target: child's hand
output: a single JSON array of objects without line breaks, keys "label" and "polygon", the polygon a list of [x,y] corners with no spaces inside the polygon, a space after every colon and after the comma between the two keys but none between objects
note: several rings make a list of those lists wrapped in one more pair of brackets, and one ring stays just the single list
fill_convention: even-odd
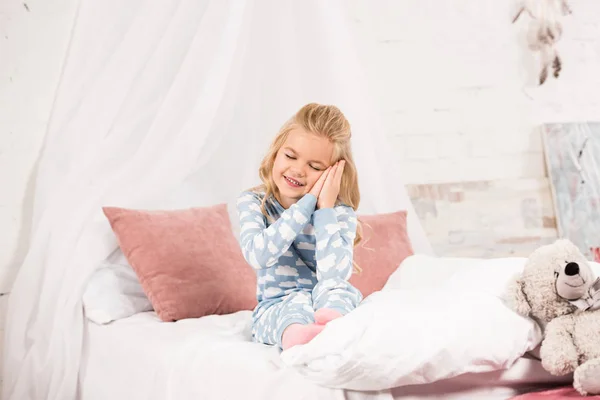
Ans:
[{"label": "child's hand", "polygon": [[313,195],[318,199],[323,186],[332,167],[330,166],[323,172],[317,181],[310,190],[309,193]]},{"label": "child's hand", "polygon": [[334,207],[336,201],[338,197],[345,163],[345,160],[340,160],[331,168],[325,181],[318,197],[317,206],[318,209]]}]

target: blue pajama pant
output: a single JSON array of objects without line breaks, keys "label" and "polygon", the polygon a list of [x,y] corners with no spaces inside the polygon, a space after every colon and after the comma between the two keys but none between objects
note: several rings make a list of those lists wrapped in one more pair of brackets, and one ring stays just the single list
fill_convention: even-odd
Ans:
[{"label": "blue pajama pant", "polygon": [[259,304],[253,314],[253,320],[252,333],[254,341],[272,345],[278,344],[281,349],[282,334],[288,326],[295,323],[306,324],[314,323],[314,312],[322,308],[327,308],[339,311],[343,316],[356,308],[362,299],[362,294],[348,282],[342,279],[330,279],[319,283],[313,290],[305,289],[293,289],[280,298],[266,300]]}]

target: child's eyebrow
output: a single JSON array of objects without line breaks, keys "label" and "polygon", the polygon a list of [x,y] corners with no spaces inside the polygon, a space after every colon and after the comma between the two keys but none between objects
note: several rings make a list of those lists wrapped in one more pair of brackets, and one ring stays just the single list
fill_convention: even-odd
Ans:
[{"label": "child's eyebrow", "polygon": [[[327,165],[324,162],[316,160],[310,160],[309,163],[313,163],[322,165],[323,166]],[[285,146],[284,149],[285,150],[289,151],[297,155],[297,153],[293,148]]]}]

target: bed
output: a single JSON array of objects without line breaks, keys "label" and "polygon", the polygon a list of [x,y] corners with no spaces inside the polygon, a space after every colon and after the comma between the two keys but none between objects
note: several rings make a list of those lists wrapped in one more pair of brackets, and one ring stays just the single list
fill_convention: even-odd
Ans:
[{"label": "bed", "polygon": [[[352,139],[361,187],[361,214],[370,215],[407,210],[408,235],[415,253],[432,254],[431,246],[405,188],[398,157],[388,145],[379,107],[371,101],[370,87],[361,67],[344,1],[275,2],[205,1],[79,1],[44,140],[36,173],[29,250],[13,286],[7,314],[2,397],[7,400],[68,399],[96,399],[229,399],[246,398],[329,399],[506,398],[553,382],[534,359],[522,358],[507,371],[463,375],[444,381],[377,392],[352,392],[318,386],[282,365],[278,350],[249,342],[249,311],[162,323],[154,312],[144,312],[101,326],[83,319],[80,302],[87,281],[101,260],[114,249],[117,243],[100,209],[106,205],[150,209],[209,206],[225,202],[257,183],[256,168],[271,137],[297,106],[312,101],[338,105],[353,123]],[[177,192],[186,181],[200,192],[187,188]],[[407,274],[399,280],[412,287]],[[447,276],[432,272],[441,281]]]},{"label": "bed", "polygon": [[261,399],[353,399],[362,400],[465,399],[469,398],[508,399],[521,393],[567,383],[571,377],[555,378],[546,373],[536,359],[528,356],[521,358],[509,370],[478,374],[467,374],[431,384],[401,387],[386,391],[372,392],[348,391],[321,387],[305,379],[294,371],[283,366],[276,348],[250,342],[250,312],[242,311],[234,314],[183,320],[173,323],[162,323],[154,312],[145,312],[105,325],[86,322],[79,390],[81,400],[130,399]]}]

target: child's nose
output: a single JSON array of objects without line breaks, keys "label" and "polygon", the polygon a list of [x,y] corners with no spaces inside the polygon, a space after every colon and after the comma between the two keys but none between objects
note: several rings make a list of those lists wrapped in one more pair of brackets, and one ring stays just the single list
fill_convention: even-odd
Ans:
[{"label": "child's nose", "polygon": [[292,167],[290,170],[292,175],[295,177],[300,178],[305,176],[305,171],[300,167]]}]

